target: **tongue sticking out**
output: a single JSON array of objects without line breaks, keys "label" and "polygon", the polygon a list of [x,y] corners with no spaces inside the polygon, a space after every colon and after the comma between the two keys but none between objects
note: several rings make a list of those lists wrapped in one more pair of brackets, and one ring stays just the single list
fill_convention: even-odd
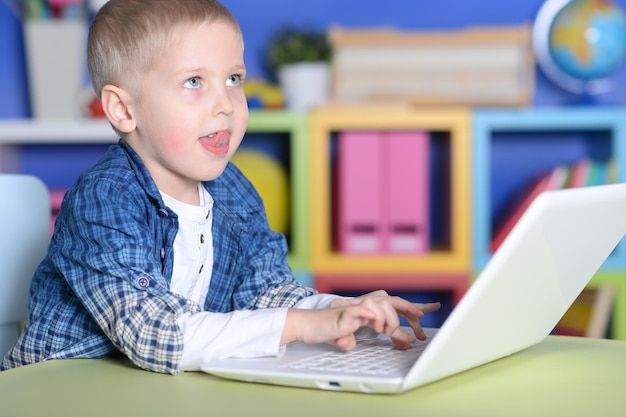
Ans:
[{"label": "tongue sticking out", "polygon": [[218,155],[222,155],[227,153],[229,149],[230,141],[230,134],[226,131],[219,131],[214,134],[200,138],[200,142],[204,149],[214,154]]}]

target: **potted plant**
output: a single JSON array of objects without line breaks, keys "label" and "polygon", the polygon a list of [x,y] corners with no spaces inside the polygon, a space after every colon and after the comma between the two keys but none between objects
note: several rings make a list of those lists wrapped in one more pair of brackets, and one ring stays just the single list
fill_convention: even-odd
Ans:
[{"label": "potted plant", "polygon": [[330,81],[331,77],[330,62],[332,55],[332,49],[325,32],[311,29],[300,29],[288,26],[277,31],[271,39],[267,49],[266,58],[266,63],[271,74],[278,82],[282,90],[287,107],[300,110],[306,110],[327,100],[330,92]]}]

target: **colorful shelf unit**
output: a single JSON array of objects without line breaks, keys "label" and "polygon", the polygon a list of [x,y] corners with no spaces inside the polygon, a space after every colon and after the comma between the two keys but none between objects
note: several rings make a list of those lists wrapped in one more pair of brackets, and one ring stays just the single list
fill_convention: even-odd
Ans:
[{"label": "colorful shelf unit", "polygon": [[[343,106],[317,108],[310,114],[311,134],[310,142],[311,178],[311,269],[314,276],[375,275],[386,276],[402,274],[415,275],[451,275],[468,276],[470,269],[470,139],[470,110],[465,108],[444,108],[356,106]],[[430,198],[438,203],[437,208],[431,211],[431,226],[439,235],[439,242],[434,242],[428,252],[415,254],[381,253],[358,254],[342,252],[337,246],[336,227],[337,217],[335,207],[337,199],[337,154],[341,131],[382,131],[386,132],[413,131],[429,132],[431,139],[431,163],[436,171],[433,176],[436,186],[430,188]],[[440,225],[433,228],[432,223]],[[409,187],[407,193],[413,192]]]},{"label": "colorful shelf unit", "polygon": [[[540,175],[559,166],[572,167],[581,160],[588,158],[615,167],[611,182],[626,182],[626,172],[623,168],[626,164],[626,108],[593,107],[587,108],[572,107],[568,108],[475,110],[473,114],[473,151],[474,157],[473,194],[473,250],[473,271],[479,271],[486,265],[492,254],[490,246],[496,228],[493,222],[507,210],[507,204],[515,200],[528,184]],[[626,267],[626,242],[622,242],[604,264],[603,269],[622,269]]]},{"label": "colorful shelf unit", "polygon": [[289,238],[289,248],[288,261],[296,274],[301,273],[306,276],[309,266],[309,243],[310,239],[309,220],[309,159],[308,151],[309,121],[307,113],[278,110],[254,110],[250,112],[247,134],[242,143],[242,147],[246,146],[248,141],[253,141],[252,136],[256,134],[286,134],[288,138],[288,172],[290,201],[289,219],[290,217]]}]

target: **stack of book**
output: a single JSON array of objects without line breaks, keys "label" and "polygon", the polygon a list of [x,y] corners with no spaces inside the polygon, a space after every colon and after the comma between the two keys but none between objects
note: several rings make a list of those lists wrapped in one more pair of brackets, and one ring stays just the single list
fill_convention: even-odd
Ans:
[{"label": "stack of book", "polygon": [[381,28],[350,29],[335,27],[328,32],[333,51],[332,65],[333,73],[332,99],[337,102],[389,101],[416,104],[443,104],[497,106],[525,106],[531,104],[534,91],[535,73],[534,55],[532,51],[531,30],[529,25],[505,27],[477,27],[455,30],[409,31]]},{"label": "stack of book", "polygon": [[540,175],[531,181],[509,204],[500,217],[494,224],[493,233],[490,247],[491,253],[495,252],[532,202],[538,195],[545,191],[567,188],[598,185],[615,182],[615,166],[613,161],[597,161],[585,158],[573,164],[567,165],[558,165],[548,172]]}]

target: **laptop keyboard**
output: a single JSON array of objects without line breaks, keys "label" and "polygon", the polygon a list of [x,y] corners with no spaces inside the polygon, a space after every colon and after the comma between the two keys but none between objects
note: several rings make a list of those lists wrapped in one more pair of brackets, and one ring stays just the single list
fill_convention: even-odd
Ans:
[{"label": "laptop keyboard", "polygon": [[300,370],[334,372],[345,372],[372,375],[387,375],[397,373],[410,368],[428,344],[421,343],[407,350],[396,349],[393,345],[372,341],[360,342],[356,350],[345,352],[330,352],[286,365],[290,368]]}]

